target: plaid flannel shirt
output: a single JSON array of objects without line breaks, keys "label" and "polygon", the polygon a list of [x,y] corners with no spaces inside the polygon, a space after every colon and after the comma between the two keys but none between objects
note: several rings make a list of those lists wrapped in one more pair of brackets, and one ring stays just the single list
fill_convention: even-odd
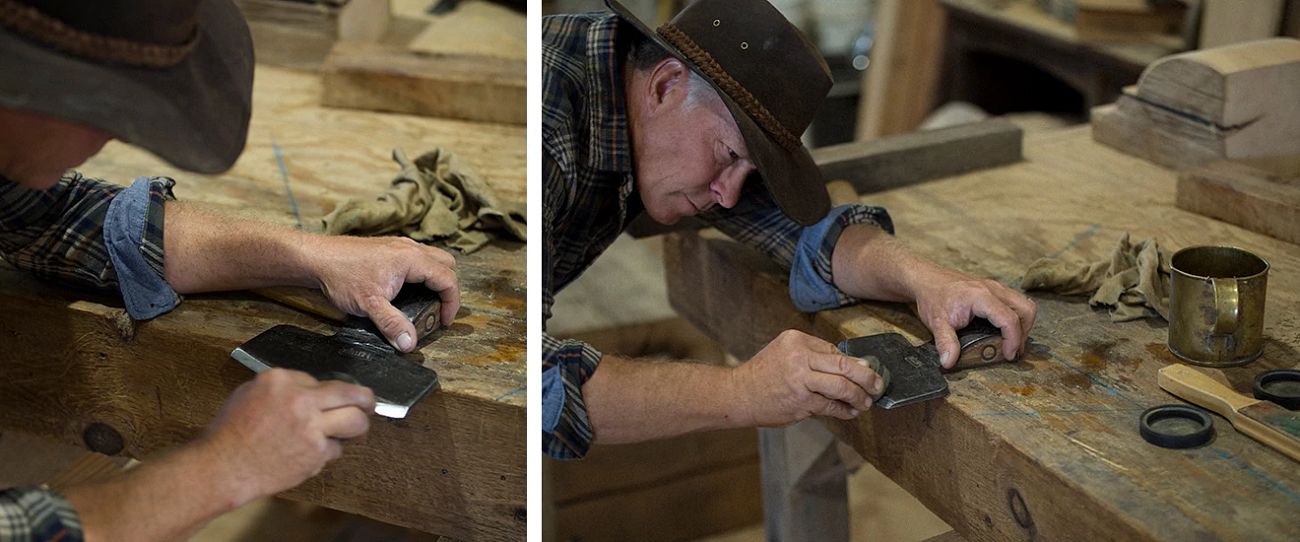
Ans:
[{"label": "plaid flannel shirt", "polygon": [[[626,33],[636,31],[620,26],[618,17],[610,13],[543,17],[543,253],[543,330],[550,317],[555,294],[579,276],[644,209],[635,189],[622,77]],[[748,182],[739,203],[731,209],[715,208],[699,217],[736,240],[764,252],[790,271],[792,297],[802,311],[837,307],[856,301],[836,288],[831,277],[831,254],[841,231],[850,224],[872,223],[892,233],[892,224],[884,209],[859,205],[839,206],[815,226],[803,227],[781,213],[762,183]],[[543,335],[543,447],[546,454],[559,460],[584,457],[594,437],[580,389],[597,368],[602,354],[588,344]]]},{"label": "plaid flannel shirt", "polygon": [[20,269],[57,282],[103,290],[117,290],[122,296],[128,313],[136,320],[149,319],[173,309],[182,299],[164,280],[163,253],[163,223],[165,202],[173,199],[174,180],[164,177],[140,177],[128,188],[68,171],[53,188],[44,191],[29,189],[0,177],[0,258]]},{"label": "plaid flannel shirt", "polygon": [[48,489],[33,487],[23,487],[0,491],[0,541],[29,542],[78,542],[83,540],[82,528],[77,514],[69,502],[61,494]]}]

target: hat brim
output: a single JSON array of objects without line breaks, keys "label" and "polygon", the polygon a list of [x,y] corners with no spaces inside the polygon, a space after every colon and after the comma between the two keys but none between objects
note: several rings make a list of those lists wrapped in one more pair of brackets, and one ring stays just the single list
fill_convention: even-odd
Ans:
[{"label": "hat brim", "polygon": [[130,144],[144,148],[179,168],[202,173],[219,173],[230,168],[244,148],[250,115],[253,68],[252,41],[241,13],[230,0],[209,0],[201,2],[198,12],[198,38],[192,53],[177,65],[162,69],[142,68],[101,63],[51,49],[0,27],[0,73],[0,107],[41,114],[96,128]]},{"label": "hat brim", "polygon": [[692,61],[672,44],[662,38],[616,0],[605,0],[607,7],[649,39],[686,64],[714,87],[735,120],[747,147],[748,153],[769,192],[785,215],[803,226],[812,225],[826,216],[830,209],[830,201],[821,172],[807,149],[801,146],[794,150],[787,149],[771,138],[745,110],[697,68]]}]

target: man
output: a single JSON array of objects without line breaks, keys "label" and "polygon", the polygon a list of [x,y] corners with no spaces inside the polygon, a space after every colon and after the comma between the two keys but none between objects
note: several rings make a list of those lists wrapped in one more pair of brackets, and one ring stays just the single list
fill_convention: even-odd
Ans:
[{"label": "man", "polygon": [[[0,255],[8,263],[41,276],[72,284],[119,291],[132,318],[148,319],[171,310],[186,293],[283,285],[319,287],[346,312],[370,317],[398,350],[413,350],[415,329],[389,302],[405,282],[421,282],[442,295],[442,321],[449,325],[460,305],[453,256],[403,239],[328,237],[225,218],[172,200],[173,179],[141,177],[127,189],[65,170],[81,163],[114,137],[142,147],[184,169],[209,173],[227,170],[243,149],[251,110],[252,48],[247,26],[230,0],[180,0],[75,2],[0,0],[0,127]],[[68,489],[64,495],[42,488],[18,488],[0,492],[0,540],[148,540],[185,538],[210,519],[251,500],[295,487],[341,454],[341,441],[365,434],[375,402],[369,389],[339,382],[319,382],[304,373],[272,369],[236,390],[201,439],[106,482]]]},{"label": "man", "polygon": [[[886,210],[860,205],[831,207],[820,173],[798,139],[831,86],[828,68],[814,47],[765,0],[697,0],[657,31],[651,31],[616,2],[607,1],[614,13],[548,17],[543,24],[544,319],[549,318],[554,293],[573,280],[642,212],[664,225],[697,215],[729,235],[768,254],[790,270],[790,294],[798,307],[810,311],[836,307],[861,299],[912,302],[936,338],[943,365],[950,368],[959,352],[955,331],[978,315],[1001,328],[1008,358],[1019,354],[1037,311],[1031,299],[1002,285],[942,268],[915,255],[891,237],[892,225]],[[644,364],[598,352],[586,344],[544,336],[543,445],[549,456],[562,459],[583,457],[591,443],[627,442],[730,427],[786,425],[816,414],[851,420],[869,407],[882,382],[863,362],[840,355],[833,344],[789,330],[778,336],[752,359],[734,369],[693,364]]]}]

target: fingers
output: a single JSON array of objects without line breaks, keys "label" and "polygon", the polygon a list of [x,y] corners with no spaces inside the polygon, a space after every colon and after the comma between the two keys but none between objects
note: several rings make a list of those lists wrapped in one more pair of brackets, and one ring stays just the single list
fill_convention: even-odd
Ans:
[{"label": "fingers", "polygon": [[407,282],[421,282],[429,289],[438,293],[441,301],[440,315],[443,328],[449,327],[453,321],[460,307],[460,300],[458,278],[453,266],[449,267],[439,267],[435,266],[421,270],[413,269],[408,273]]},{"label": "fingers", "polygon": [[1018,354],[1024,342],[1025,333],[1021,327],[1020,319],[1017,313],[1004,303],[998,296],[991,294],[978,301],[974,312],[987,319],[1000,329],[1003,340],[1003,356],[1008,360],[1014,359]]},{"label": "fingers", "polygon": [[339,381],[327,381],[319,384],[313,392],[317,408],[323,411],[345,407],[356,407],[367,413],[373,413],[376,402],[373,391],[366,387]]},{"label": "fingers", "polygon": [[813,413],[825,416],[832,417],[843,420],[851,420],[856,418],[861,412],[849,405],[836,400],[824,399],[824,403]]},{"label": "fingers", "polygon": [[[1017,314],[1023,338],[1018,349],[1013,350],[1013,354],[1023,352],[1023,348],[1036,319],[1037,308],[1035,302],[1027,296],[1015,290],[1003,286],[994,290],[994,294]],[[1015,355],[1008,354],[1008,359],[1014,359]]]},{"label": "fingers", "polygon": [[[815,371],[831,375],[843,382],[852,384],[869,396],[879,394],[883,389],[883,380],[869,366],[865,360],[846,356],[835,350],[833,354],[814,354],[810,360],[810,367]],[[851,404],[860,405],[864,408],[869,408],[870,404],[853,401],[845,401]],[[832,398],[844,400],[841,396]]]},{"label": "fingers", "polygon": [[[871,407],[871,398],[868,392],[861,386],[855,382],[841,376],[813,371],[809,376],[805,383],[809,390],[831,400],[841,402],[856,410],[865,410]],[[854,416],[858,415],[855,411]]]},{"label": "fingers", "polygon": [[362,301],[362,308],[391,345],[399,351],[404,352],[410,352],[415,347],[417,334],[414,326],[401,311],[394,307],[389,300],[379,296],[371,296]]},{"label": "fingers", "polygon": [[370,419],[365,410],[352,406],[337,408],[323,412],[319,420],[321,430],[324,435],[333,439],[345,440],[358,437],[369,431]]}]

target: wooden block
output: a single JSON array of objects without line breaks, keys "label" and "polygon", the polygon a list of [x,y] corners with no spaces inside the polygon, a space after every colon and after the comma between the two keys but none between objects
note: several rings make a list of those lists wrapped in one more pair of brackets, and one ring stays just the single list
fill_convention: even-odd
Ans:
[{"label": "wooden block", "polygon": [[1238,159],[1280,155],[1300,154],[1300,41],[1287,38],[1276,38],[1165,57],[1147,67],[1135,88],[1127,88],[1114,107],[1104,106],[1093,110],[1094,139],[1120,150],[1174,168],[1190,168],[1218,159]]},{"label": "wooden block", "polygon": [[[1009,120],[994,118],[980,122],[813,149],[811,154],[826,180],[847,180],[859,194],[884,191],[925,181],[1018,162],[1022,159],[1023,130]],[[659,225],[644,214],[632,222],[626,232],[637,238],[677,231],[691,230],[708,227],[703,221],[693,218],[685,219],[672,226]]]},{"label": "wooden block", "polygon": [[526,61],[490,57],[416,52],[394,47],[362,42],[338,42],[321,67],[323,79],[323,104],[329,106],[406,113],[484,122],[504,123],[522,125],[526,123]]},{"label": "wooden block", "polygon": [[1177,207],[1227,222],[1292,243],[1300,243],[1300,157],[1292,157],[1291,173],[1279,174],[1245,164],[1230,162],[1216,162],[1180,174],[1177,186]]},{"label": "wooden block", "polygon": [[1150,40],[1151,35],[1164,35],[1177,34],[1181,29],[1186,7],[1180,4],[1168,4],[1153,6],[1142,0],[1078,0],[1075,21],[1076,29],[1081,40],[1095,42],[1131,42],[1142,43]]},{"label": "wooden block", "polygon": [[1277,36],[1281,22],[1284,0],[1203,0],[1200,31],[1200,48],[1205,49]]},{"label": "wooden block", "polygon": [[235,0],[248,22],[254,43],[256,60],[260,63],[300,69],[315,70],[322,63],[335,43],[341,40],[374,42],[382,38],[387,29],[390,13],[388,0],[328,0],[317,2],[286,0]]}]

